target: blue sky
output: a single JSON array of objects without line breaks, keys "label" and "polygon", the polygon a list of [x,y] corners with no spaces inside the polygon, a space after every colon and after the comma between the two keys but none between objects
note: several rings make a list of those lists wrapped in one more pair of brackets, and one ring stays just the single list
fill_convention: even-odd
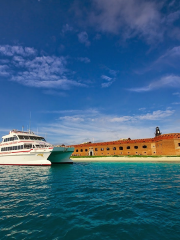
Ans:
[{"label": "blue sky", "polygon": [[68,0],[64,1],[50,0],[11,0],[0,2],[0,86],[0,134],[5,135],[10,129],[29,129],[30,116],[31,112],[31,129],[46,137],[49,142],[56,143],[74,144],[89,141],[100,141],[117,140],[121,138],[139,138],[154,137],[154,128],[158,125],[163,133],[180,132],[180,46],[180,4],[178,0],[149,1],[143,0],[83,0]]}]

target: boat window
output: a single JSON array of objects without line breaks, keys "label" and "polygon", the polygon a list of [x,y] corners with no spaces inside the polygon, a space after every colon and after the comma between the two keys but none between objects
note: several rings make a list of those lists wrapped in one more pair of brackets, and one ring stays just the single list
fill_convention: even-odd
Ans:
[{"label": "boat window", "polygon": [[25,146],[21,145],[21,149],[23,149],[23,147]]},{"label": "boat window", "polygon": [[18,140],[18,137],[16,136],[14,136],[14,140]]},{"label": "boat window", "polygon": [[47,141],[43,138],[40,138],[40,140],[45,141]]},{"label": "boat window", "polygon": [[[30,139],[29,136],[27,136],[19,135],[19,137],[18,135],[19,139]],[[17,137],[17,139],[18,139],[18,138]]]},{"label": "boat window", "polygon": [[31,149],[32,148],[32,144],[25,144],[24,147],[26,149]]},{"label": "boat window", "polygon": [[24,139],[23,136],[19,135],[19,137],[18,135],[19,139]]},{"label": "boat window", "polygon": [[18,150],[22,148],[21,147],[19,144],[18,149]]}]

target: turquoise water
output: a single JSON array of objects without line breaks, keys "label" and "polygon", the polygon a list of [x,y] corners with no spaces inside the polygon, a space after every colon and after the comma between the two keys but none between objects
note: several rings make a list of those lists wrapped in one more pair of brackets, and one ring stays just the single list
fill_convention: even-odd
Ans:
[{"label": "turquoise water", "polygon": [[71,165],[62,165],[50,167],[27,167],[5,166],[0,166],[0,239],[64,239],[68,240],[81,239],[88,240],[101,239],[105,240],[120,239],[150,239],[154,240],[159,239],[180,239],[180,164],[176,163],[78,163]]}]

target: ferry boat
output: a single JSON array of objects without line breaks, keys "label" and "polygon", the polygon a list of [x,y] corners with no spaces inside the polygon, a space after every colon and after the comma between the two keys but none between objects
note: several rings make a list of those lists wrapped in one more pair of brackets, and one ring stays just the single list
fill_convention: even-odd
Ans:
[{"label": "ferry boat", "polygon": [[37,135],[30,131],[28,132],[15,130],[11,130],[9,134],[2,137],[2,141],[0,144],[0,165],[22,165],[45,166],[49,166],[53,164],[73,163],[70,157],[74,150],[74,147],[54,147],[51,143],[46,142],[45,138]]}]

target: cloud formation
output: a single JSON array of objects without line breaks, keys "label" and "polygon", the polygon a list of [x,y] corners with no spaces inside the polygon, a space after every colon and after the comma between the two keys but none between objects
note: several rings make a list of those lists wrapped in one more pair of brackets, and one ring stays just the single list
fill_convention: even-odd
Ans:
[{"label": "cloud formation", "polygon": [[116,78],[117,72],[117,71],[110,69],[106,67],[104,67],[109,73],[111,76],[112,77],[110,77],[106,75],[101,75],[101,79],[105,80],[104,81],[101,85],[102,88],[106,88],[111,86],[112,84],[116,79],[115,76]]},{"label": "cloud formation", "polygon": [[33,48],[27,47],[23,48],[22,46],[16,46],[4,45],[0,45],[0,54],[6,56],[12,56],[17,55],[25,57],[32,56],[36,55],[37,53],[37,51]]},{"label": "cloud formation", "polygon": [[138,92],[146,92],[162,88],[168,87],[175,88],[179,88],[180,86],[180,77],[178,76],[173,75],[170,75],[163,77],[159,80],[151,82],[149,85],[143,87],[137,88],[132,88],[128,89],[129,91]]},{"label": "cloud formation", "polygon": [[91,61],[89,58],[85,57],[78,57],[77,60],[78,60],[85,63],[90,63]]},{"label": "cloud formation", "polygon": [[107,33],[118,34],[123,31],[123,36],[125,39],[133,37],[136,35],[140,35],[145,38],[149,42],[155,39],[161,39],[163,34],[162,29],[159,32],[159,22],[161,22],[161,18],[158,7],[156,3],[151,1],[131,0],[125,1],[127,0],[93,0],[94,9],[89,16],[89,21],[91,25],[95,26],[97,30],[103,32]]},{"label": "cloud formation", "polygon": [[[162,110],[158,110],[139,115],[123,116],[117,116],[104,114],[96,109],[87,109],[85,110],[72,110],[60,111],[46,112],[48,113],[59,114],[61,115],[56,122],[42,128],[42,132],[47,132],[49,136],[53,135],[53,142],[56,135],[61,136],[61,141],[64,139],[65,143],[72,144],[95,140],[96,141],[107,141],[130,137],[133,138],[154,137],[154,129],[158,121],[161,121],[161,126],[166,118],[166,120],[174,114],[174,110],[168,110],[170,109]],[[147,129],[147,119],[148,121],[148,127]],[[57,138],[56,142],[60,141]]]},{"label": "cloud formation", "polygon": [[9,69],[7,65],[0,65],[0,76],[4,77],[8,77],[9,75],[9,70],[8,72]]},{"label": "cloud formation", "polygon": [[[65,57],[47,56],[37,56],[37,52],[34,48],[30,48],[18,46],[12,46],[7,45],[3,46],[0,46],[0,54],[4,56],[2,60],[7,60],[6,65],[0,65],[0,76],[7,77],[9,80],[14,81],[26,86],[39,88],[52,89],[57,89],[68,90],[72,87],[87,87],[87,85],[80,82],[74,80],[71,76],[71,71],[67,69],[67,60]],[[86,61],[89,59],[83,59]]]},{"label": "cloud formation", "polygon": [[88,9],[82,8],[82,4],[79,8],[75,7],[76,16],[83,18],[81,20],[84,27],[86,18],[86,24],[96,29],[97,32],[119,35],[124,39],[132,38],[136,36],[144,39],[148,44],[156,43],[163,40],[165,35],[178,38],[179,35],[178,30],[174,24],[178,20],[180,19],[180,12],[174,4],[173,8],[168,8],[166,13],[164,13],[163,8],[166,8],[167,3],[166,1],[140,0],[92,0],[90,5],[88,5]]},{"label": "cloud formation", "polygon": [[78,35],[78,39],[80,43],[85,44],[85,46],[88,46],[86,47],[90,46],[91,43],[90,42],[88,38],[88,36],[87,32],[80,32]]}]

